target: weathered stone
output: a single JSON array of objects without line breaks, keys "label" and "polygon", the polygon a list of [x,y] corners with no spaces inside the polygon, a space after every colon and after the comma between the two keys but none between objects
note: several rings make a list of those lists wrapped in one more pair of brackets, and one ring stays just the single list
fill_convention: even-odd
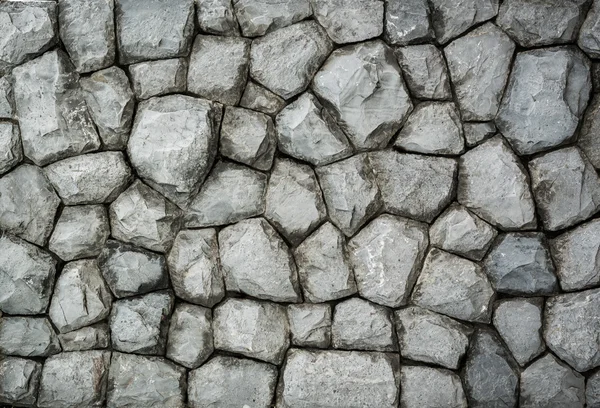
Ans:
[{"label": "weathered stone", "polygon": [[444,44],[465,32],[470,28],[477,24],[493,18],[498,12],[499,0],[463,0],[459,1],[451,0],[431,0],[430,2],[433,27],[437,40],[440,44]]},{"label": "weathered stone", "polygon": [[314,16],[321,26],[323,26],[332,40],[339,44],[363,41],[371,38],[380,36],[383,31],[384,9],[384,2],[381,0],[311,0]]},{"label": "weathered stone", "polygon": [[462,155],[459,161],[459,172],[457,198],[458,202],[466,207],[484,220],[497,227],[508,230],[525,229],[537,226],[534,203],[529,187],[529,179],[526,171],[515,155],[502,137],[496,136]]},{"label": "weathered stone", "polygon": [[[600,58],[600,35],[598,31],[598,27],[600,22],[599,4],[597,2],[593,2],[590,9],[587,13],[587,15],[579,32],[578,41],[578,46],[592,58]],[[581,18],[587,2],[581,0],[567,5],[577,6],[578,2],[581,6],[579,16]],[[576,32],[576,30],[572,30],[573,36]],[[579,18],[576,24],[580,22]]]},{"label": "weathered stone", "polygon": [[[431,44],[425,44],[397,48],[395,52],[399,64],[402,69],[407,85],[410,90],[411,94],[420,99],[429,99],[446,100],[452,98],[450,83],[447,68],[442,53],[438,48]],[[408,3],[398,0],[388,0],[388,4],[392,2],[400,4],[408,4],[412,2],[426,2],[422,0],[412,0]]]},{"label": "weathered stone", "polygon": [[384,37],[389,44],[398,45],[405,45],[417,42],[428,41],[433,40],[434,34],[430,19],[430,9],[427,0],[385,0],[385,18]]},{"label": "weathered stone", "polygon": [[372,221],[350,240],[348,244],[350,259],[354,272],[359,294],[364,298],[376,303],[389,307],[396,308],[407,303],[410,293],[420,271],[428,244],[427,226],[419,222],[399,217],[384,214]]},{"label": "weathered stone", "polygon": [[290,328],[291,341],[292,345],[303,347],[322,348],[328,348],[331,341],[331,306],[328,304],[316,304],[305,303],[301,304],[294,304],[288,305],[287,312]]},{"label": "weathered stone", "polygon": [[83,351],[95,349],[105,349],[109,347],[110,339],[109,326],[105,323],[99,323],[95,325],[84,327],[80,329],[66,333],[59,334],[59,338],[63,351]]},{"label": "weathered stone", "polygon": [[0,119],[11,119],[15,118],[15,106],[12,80],[12,76],[8,75],[4,75],[0,80]]},{"label": "weathered stone", "polygon": [[430,310],[463,320],[484,323],[489,323],[492,312],[491,304],[494,299],[495,292],[482,269],[478,264],[452,254],[433,248],[429,252],[424,262],[423,268],[412,294],[412,303]]},{"label": "weathered stone", "polygon": [[267,302],[262,302],[246,299],[236,299],[230,298],[215,308],[213,323],[215,349],[228,351],[275,364],[281,364],[289,344],[289,327],[285,307],[280,305]]},{"label": "weathered stone", "polygon": [[357,289],[351,266],[349,262],[343,234],[328,221],[318,229],[294,250],[294,255],[298,269],[298,273],[305,299],[311,302],[316,303],[339,299],[356,293]]},{"label": "weathered stone", "polygon": [[494,119],[498,111],[510,70],[510,66],[515,48],[514,42],[500,29],[492,23],[488,23],[449,44],[444,50],[456,96],[463,120],[482,121],[488,121]]},{"label": "weathered stone", "polygon": [[402,385],[402,389],[400,401],[400,406],[404,408],[437,408],[441,407],[450,408],[467,408],[468,406],[461,381],[459,376],[451,371],[444,369],[420,366],[402,366],[400,370],[400,382]]},{"label": "weathered stone", "polygon": [[592,70],[591,68],[592,84],[593,92],[597,94],[600,89],[600,62],[592,61]]},{"label": "weathered stone", "polygon": [[600,373],[596,372],[589,377],[586,382],[586,393],[585,397],[586,403],[588,408],[596,408],[600,407]]},{"label": "weathered stone", "polygon": [[491,137],[496,134],[496,128],[494,122],[463,122],[463,130],[466,143],[468,147],[472,147],[477,145]]},{"label": "weathered stone", "polygon": [[496,120],[497,128],[508,140],[519,155],[527,155],[542,151],[561,144],[572,138],[587,105],[592,84],[590,73],[591,65],[587,57],[575,47],[567,46],[524,51],[517,54],[506,90]]},{"label": "weathered stone", "polygon": [[172,93],[179,93],[187,90],[187,79],[188,63],[185,58],[177,58],[171,59],[142,62],[128,66],[130,75],[132,88],[137,98],[141,100],[156,96]]},{"label": "weathered stone", "polygon": [[19,406],[34,406],[36,400],[42,367],[42,363],[26,359],[14,357],[7,357],[0,360],[0,378],[2,378],[2,387],[0,387],[0,403]]},{"label": "weathered stone", "polygon": [[202,31],[213,34],[222,35],[239,35],[238,23],[233,10],[232,0],[195,0],[197,21]]},{"label": "weathered stone", "polygon": [[48,319],[41,317],[13,317],[5,316],[0,319],[0,354],[28,357],[46,357],[60,352],[61,348],[56,334]]},{"label": "weathered stone", "polygon": [[245,89],[240,101],[240,106],[267,114],[272,115],[277,114],[281,109],[285,107],[285,102],[282,98],[265,88],[251,81],[248,81]]},{"label": "weathered stone", "polygon": [[20,163],[23,159],[23,153],[19,128],[17,125],[9,122],[0,122],[0,175],[7,172]]},{"label": "weathered stone", "polygon": [[234,10],[243,36],[248,37],[254,37],[261,36],[267,33],[290,25],[300,21],[308,17],[312,14],[311,7],[309,0],[234,0]]},{"label": "weathered stone", "polygon": [[171,316],[166,351],[166,357],[188,368],[193,369],[198,367],[205,361],[206,361],[213,351],[213,336],[211,324],[212,320],[211,310],[198,306],[186,304],[179,304]]},{"label": "weathered stone", "polygon": [[315,74],[332,50],[333,45],[323,28],[313,21],[307,21],[277,30],[253,41],[250,54],[250,77],[284,99],[288,99],[304,91]]},{"label": "weathered stone", "polygon": [[595,95],[591,100],[590,104],[586,110],[582,124],[579,130],[579,135],[577,143],[578,147],[581,149],[588,159],[596,169],[600,169],[600,137],[598,136],[600,133],[600,96]]}]

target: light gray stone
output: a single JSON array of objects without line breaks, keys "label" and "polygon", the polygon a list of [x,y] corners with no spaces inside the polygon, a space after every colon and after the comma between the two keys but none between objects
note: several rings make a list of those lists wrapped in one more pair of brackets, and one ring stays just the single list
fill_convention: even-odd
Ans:
[{"label": "light gray stone", "polygon": [[315,19],[326,29],[327,33],[332,40],[339,44],[357,42],[380,36],[383,32],[384,18],[384,2],[381,0],[311,0],[312,7]]},{"label": "light gray stone", "polygon": [[332,318],[331,305],[327,304],[316,304],[305,303],[301,304],[290,304],[287,308],[287,312],[290,328],[291,344],[299,347],[328,348],[331,341],[331,330]]},{"label": "light gray stone", "polygon": [[0,390],[0,403],[19,406],[34,406],[36,400],[42,367],[42,363],[27,359],[12,357],[7,357],[0,360],[0,378],[4,379]]},{"label": "light gray stone", "polygon": [[48,319],[41,317],[13,317],[5,316],[0,319],[0,353],[6,355],[11,355],[27,357],[46,357],[60,352],[61,349],[58,338]]},{"label": "light gray stone", "polygon": [[246,87],[239,103],[241,107],[258,111],[266,114],[273,115],[277,114],[282,109],[286,106],[285,101],[279,96],[265,88],[251,81],[247,81]]},{"label": "light gray stone", "polygon": [[186,304],[178,304],[171,316],[166,351],[166,357],[188,368],[193,369],[198,367],[207,360],[213,351],[212,314],[210,309],[198,306]]},{"label": "light gray stone", "polygon": [[23,160],[23,153],[18,125],[8,122],[0,122],[0,175],[9,171]]},{"label": "light gray stone", "polygon": [[240,28],[242,35],[246,37],[254,37],[261,36],[267,33],[290,25],[300,21],[308,17],[312,14],[311,6],[308,0],[233,0],[234,9]]},{"label": "light gray stone", "polygon": [[15,119],[15,106],[13,90],[12,77],[11,75],[4,75],[0,80],[0,119]]},{"label": "light gray stone", "polygon": [[463,122],[463,130],[466,143],[468,147],[473,147],[477,145],[486,140],[492,136],[496,134],[496,127],[494,122]]},{"label": "light gray stone", "polygon": [[[598,29],[600,21],[599,6],[598,2],[594,1],[591,6],[583,23],[579,32],[578,41],[579,47],[591,58],[600,58],[600,35]],[[567,5],[576,6],[580,3],[583,7],[580,8],[578,17],[581,18],[587,2],[583,1],[580,1],[569,4],[568,2]],[[577,24],[582,20],[578,19],[575,24]],[[574,36],[576,29],[571,32]]]},{"label": "light gray stone", "polygon": [[400,367],[400,382],[402,385],[402,389],[400,401],[400,406],[404,408],[437,408],[441,407],[450,408],[467,408],[468,406],[460,377],[456,374],[449,370],[422,366],[405,366]]},{"label": "light gray stone", "polygon": [[196,8],[196,15],[198,23],[202,31],[213,34],[222,35],[239,35],[238,23],[233,9],[232,0],[195,0]]},{"label": "light gray stone", "polygon": [[[431,44],[417,45],[396,48],[395,54],[403,73],[408,87],[412,95],[421,99],[426,99],[447,100],[452,98],[452,94],[450,84],[447,67],[441,51],[435,46]],[[426,3],[426,1],[420,0],[411,0],[407,3],[400,0],[388,0],[388,5],[392,2],[407,6],[411,3],[420,2]]]},{"label": "light gray stone", "polygon": [[587,378],[586,385],[586,394],[585,398],[588,408],[596,408],[600,407],[600,374],[597,372]]},{"label": "light gray stone", "polygon": [[147,99],[154,96],[159,96],[170,93],[186,92],[187,88],[187,79],[188,63],[186,59],[182,58],[142,62],[128,66],[131,81],[131,85],[136,96],[140,100]]},{"label": "light gray stone", "polygon": [[59,338],[63,351],[83,351],[95,349],[105,349],[109,347],[110,343],[110,334],[108,325],[105,323],[99,323],[94,325],[81,328],[67,333],[59,334]]},{"label": "light gray stone", "polygon": [[430,8],[427,0],[385,0],[385,18],[384,37],[387,43],[395,45],[405,45],[413,43],[432,40],[434,36],[430,15]]},{"label": "light gray stone", "polygon": [[433,27],[437,41],[441,44],[445,44],[449,41],[465,32],[470,28],[477,24],[493,18],[497,15],[499,6],[499,0],[431,0],[430,4]]},{"label": "light gray stone", "polygon": [[600,96],[593,95],[590,103],[586,110],[579,132],[577,144],[595,168],[600,170],[600,137],[598,136],[600,133]]}]

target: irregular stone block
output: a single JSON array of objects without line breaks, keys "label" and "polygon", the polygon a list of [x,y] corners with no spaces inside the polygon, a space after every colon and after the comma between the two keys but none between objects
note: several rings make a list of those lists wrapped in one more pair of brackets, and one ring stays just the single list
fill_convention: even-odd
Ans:
[{"label": "irregular stone block", "polygon": [[0,353],[6,355],[10,355],[26,357],[46,357],[60,352],[61,348],[56,334],[48,319],[41,317],[14,317],[4,316],[0,321]]},{"label": "irregular stone block", "polygon": [[579,135],[577,143],[578,147],[581,149],[588,159],[596,169],[600,169],[600,137],[597,136],[600,132],[600,96],[594,96],[591,100],[590,104],[586,110],[581,126],[579,130]]},{"label": "irregular stone block", "polygon": [[384,7],[384,2],[380,0],[311,0],[312,7],[315,19],[323,26],[333,41],[339,44],[363,41],[371,38],[380,36],[383,31]]},{"label": "irregular stone block", "polygon": [[254,37],[261,36],[267,33],[290,25],[300,21],[308,17],[312,14],[311,6],[308,0],[234,0],[234,10],[243,36],[248,37]]},{"label": "irregular stone block", "polygon": [[430,41],[434,38],[434,34],[430,17],[430,9],[427,0],[385,0],[385,18],[384,37],[387,43],[395,45],[405,45],[418,42]]},{"label": "irregular stone block", "polygon": [[477,145],[491,137],[496,134],[496,127],[494,122],[463,122],[463,130],[466,143],[468,147],[472,147]]},{"label": "irregular stone block", "polygon": [[0,390],[0,403],[19,406],[34,406],[36,401],[39,383],[42,367],[42,363],[26,359],[13,357],[6,357],[0,361],[0,376],[3,380],[2,387]]},{"label": "irregular stone block", "polygon": [[453,408],[467,408],[468,406],[461,381],[460,377],[456,374],[449,370],[430,367],[418,366],[402,366],[400,370],[400,381],[402,385],[402,389],[400,401],[401,406],[407,408],[436,408],[440,407]]},{"label": "irregular stone block", "polygon": [[173,59],[142,62],[128,66],[131,79],[131,84],[134,92],[137,98],[142,100],[155,96],[159,96],[170,93],[178,93],[187,91],[187,77],[188,63],[186,59],[182,58],[177,58]]},{"label": "irregular stone block", "polygon": [[239,103],[241,107],[258,111],[267,114],[272,115],[276,114],[285,107],[286,103],[282,98],[265,88],[251,81],[247,81],[246,87]]},{"label": "irregular stone block", "polygon": [[[432,99],[447,100],[452,98],[452,94],[450,84],[447,67],[441,51],[435,46],[431,44],[424,44],[397,48],[395,53],[407,84],[411,94],[420,99]],[[411,3],[426,3],[426,1],[420,0],[410,0],[408,3],[400,0],[388,0],[388,4],[395,3],[407,6]],[[417,15],[416,10],[414,14],[406,14],[412,16]]]},{"label": "irregular stone block", "polygon": [[196,8],[196,15],[198,23],[202,31],[213,34],[222,35],[239,35],[238,23],[233,9],[232,0],[195,0]]},{"label": "irregular stone block", "polygon": [[19,128],[18,125],[8,122],[0,122],[0,175],[9,171],[23,160],[23,153]]},{"label": "irregular stone block", "polygon": [[83,351],[95,349],[105,349],[109,347],[110,341],[110,334],[108,325],[105,323],[99,323],[95,325],[84,327],[80,329],[58,335],[63,351]]},{"label": "irregular stone block", "polygon": [[600,407],[600,374],[597,372],[587,378],[586,385],[586,392],[585,397],[586,403],[588,408],[596,408]]},{"label": "irregular stone block", "polygon": [[437,40],[440,44],[444,44],[465,32],[470,28],[477,24],[493,18],[497,15],[499,6],[499,0],[464,0],[457,2],[454,0],[430,0],[432,25],[436,35]]},{"label": "irregular stone block", "polygon": [[[600,36],[597,29],[598,25],[600,22],[599,6],[597,2],[593,2],[579,31],[578,42],[579,47],[591,58],[600,58]],[[572,9],[580,5],[579,12],[575,24],[579,24],[584,11],[588,2],[582,1],[567,2],[567,7],[571,6],[569,11],[575,11]],[[574,35],[577,31],[576,29],[568,33]],[[566,17],[564,14],[562,17]]]},{"label": "irregular stone block", "polygon": [[290,304],[287,308],[287,313],[290,327],[291,343],[293,345],[302,347],[325,348],[329,347],[331,340],[331,306],[328,304],[316,304],[305,303],[301,304]]},{"label": "irregular stone block", "polygon": [[212,313],[210,309],[188,304],[179,304],[171,316],[166,351],[166,357],[188,368],[193,369],[198,367],[207,360],[213,351]]},{"label": "irregular stone block", "polygon": [[15,119],[15,106],[13,90],[12,77],[11,75],[4,75],[0,80],[0,119]]}]

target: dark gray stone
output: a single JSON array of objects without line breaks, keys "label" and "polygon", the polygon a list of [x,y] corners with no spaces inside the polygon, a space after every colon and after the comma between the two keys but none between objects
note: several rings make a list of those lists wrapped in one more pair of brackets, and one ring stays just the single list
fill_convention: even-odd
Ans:
[{"label": "dark gray stone", "polygon": [[251,81],[247,81],[246,87],[240,101],[240,106],[267,114],[272,115],[276,114],[285,107],[286,103],[282,98],[265,88]]},{"label": "dark gray stone", "polygon": [[586,397],[585,395],[586,403],[588,408],[596,408],[600,407],[600,376],[599,371],[587,378],[586,385]]},{"label": "dark gray stone", "polygon": [[498,12],[499,0],[431,0],[431,15],[433,26],[437,40],[440,44],[444,44],[465,32],[470,28],[477,24],[493,18]]},{"label": "dark gray stone", "polygon": [[315,19],[323,26],[333,41],[339,44],[363,41],[371,38],[380,36],[383,32],[384,18],[384,2],[381,0],[311,0],[312,7]]},{"label": "dark gray stone", "polygon": [[304,303],[302,304],[290,304],[287,308],[287,312],[290,328],[291,344],[300,347],[323,348],[328,348],[331,342],[332,316],[331,305],[325,303],[319,304]]},{"label": "dark gray stone", "polygon": [[420,366],[410,366],[406,365],[401,367],[400,372],[400,381],[402,388],[400,402],[400,406],[404,408],[468,408],[467,401],[460,378],[458,375],[449,370]]},{"label": "dark gray stone", "polygon": [[23,152],[19,128],[18,125],[8,122],[0,122],[0,175],[1,175],[9,171],[17,165],[23,160]]},{"label": "dark gray stone", "polygon": [[[599,6],[598,2],[594,1],[591,6],[583,23],[579,32],[578,41],[578,46],[592,58],[600,58],[600,35],[598,32],[598,25],[600,21]],[[583,13],[583,11],[589,2],[584,1],[575,2],[574,6],[577,6],[579,2],[583,7],[580,8],[579,18]],[[578,23],[582,20],[578,19],[576,23]],[[574,29],[573,35],[576,31]]]},{"label": "dark gray stone", "polygon": [[254,37],[261,36],[267,33],[290,25],[300,21],[308,17],[312,14],[311,6],[308,0],[233,0],[233,5],[242,35],[246,37]]},{"label": "dark gray stone", "polygon": [[185,304],[179,304],[176,307],[170,319],[170,323],[166,351],[166,357],[188,368],[193,369],[198,367],[205,362],[214,350],[213,344],[212,319],[212,315],[211,310],[200,306]]},{"label": "dark gray stone", "polygon": [[385,18],[384,37],[389,44],[398,45],[405,45],[413,43],[433,40],[434,34],[430,19],[430,8],[427,0],[385,0]]},{"label": "dark gray stone", "polygon": [[136,96],[140,100],[147,99],[154,96],[160,96],[171,93],[179,93],[187,90],[187,79],[188,63],[186,58],[175,58],[172,59],[142,62],[128,66],[131,81],[131,85]]},{"label": "dark gray stone", "polygon": [[43,317],[13,317],[5,316],[0,319],[0,354],[27,357],[46,357],[60,352],[61,348],[58,338],[49,320]]},{"label": "dark gray stone", "polygon": [[7,357],[0,360],[0,378],[2,378],[2,387],[0,387],[0,403],[19,406],[34,406],[36,400],[42,367],[42,363],[26,359],[14,357]]},{"label": "dark gray stone", "polygon": [[[447,67],[441,51],[437,47],[432,44],[423,44],[403,47],[399,47],[395,52],[399,64],[403,71],[404,77],[412,95],[421,99],[426,99],[447,100],[452,98],[452,94],[450,84]],[[392,2],[403,5],[403,7],[407,7],[412,3],[427,3],[423,0],[411,0],[408,2],[400,0],[390,0],[388,4]],[[413,16],[419,15],[417,11],[413,10],[414,14],[406,14]]]},{"label": "dark gray stone", "polygon": [[592,98],[590,103],[586,110],[581,126],[579,130],[579,135],[577,143],[578,147],[581,149],[588,159],[596,169],[600,169],[600,137],[597,136],[600,134],[600,96],[594,95]]}]

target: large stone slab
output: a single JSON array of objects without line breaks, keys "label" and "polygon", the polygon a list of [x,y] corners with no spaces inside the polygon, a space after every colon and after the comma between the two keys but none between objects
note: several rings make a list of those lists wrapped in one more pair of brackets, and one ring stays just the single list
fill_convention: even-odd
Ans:
[{"label": "large stone slab", "polygon": [[42,367],[42,363],[27,359],[14,357],[7,357],[0,361],[0,376],[3,380],[3,385],[0,391],[0,403],[11,405],[12,404],[26,406],[33,406],[36,401]]}]

